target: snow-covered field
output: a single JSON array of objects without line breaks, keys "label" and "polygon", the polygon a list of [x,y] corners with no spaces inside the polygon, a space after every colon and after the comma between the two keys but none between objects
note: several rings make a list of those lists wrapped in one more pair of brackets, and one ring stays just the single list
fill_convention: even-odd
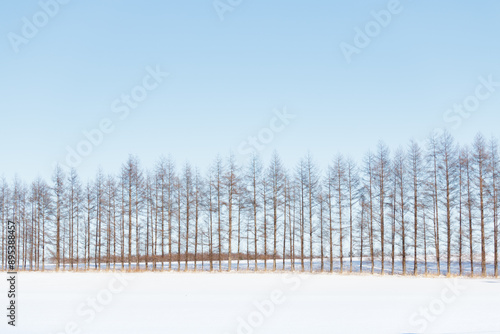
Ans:
[{"label": "snow-covered field", "polygon": [[[36,273],[20,272],[19,277],[19,308],[18,327],[14,329],[7,326],[5,306],[0,333],[34,333],[38,334],[75,333],[105,334],[118,333],[148,334],[157,333],[198,333],[202,334],[263,333],[385,333],[500,333],[500,280],[491,279],[403,277],[399,276],[271,273],[183,273],[167,272],[118,273],[91,272],[69,273],[40,272]],[[2,277],[0,288],[6,306],[6,279]],[[0,272],[5,278],[8,273]]]}]

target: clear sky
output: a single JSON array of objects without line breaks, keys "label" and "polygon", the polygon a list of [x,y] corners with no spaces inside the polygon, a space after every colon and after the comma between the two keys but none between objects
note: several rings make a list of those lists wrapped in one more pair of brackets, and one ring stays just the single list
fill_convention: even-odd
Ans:
[{"label": "clear sky", "polygon": [[[144,167],[152,167],[159,156],[171,154],[179,164],[187,160],[205,169],[218,153],[225,156],[232,150],[242,162],[250,147],[249,136],[255,136],[264,159],[277,149],[287,166],[292,167],[309,150],[323,169],[337,152],[343,152],[359,160],[366,151],[375,148],[378,140],[383,140],[392,148],[407,144],[411,137],[421,141],[435,128],[448,129],[459,141],[470,141],[478,130],[489,136],[498,134],[500,119],[500,82],[499,1],[388,1],[280,0],[216,0],[217,10],[212,0],[100,1],[25,0],[0,2],[0,162],[0,174],[11,179],[16,173],[28,182],[39,175],[49,179],[55,161],[65,165],[69,150],[88,149],[83,132],[99,128],[102,121],[107,132],[100,138],[96,135],[89,154],[75,165],[84,178],[92,176],[100,165],[107,172],[117,172],[129,153],[138,154]],[[284,122],[276,118],[276,110],[285,111],[295,117]],[[149,74],[158,69],[169,76],[157,75],[157,81]],[[453,109],[455,104],[465,104],[468,110]]]}]

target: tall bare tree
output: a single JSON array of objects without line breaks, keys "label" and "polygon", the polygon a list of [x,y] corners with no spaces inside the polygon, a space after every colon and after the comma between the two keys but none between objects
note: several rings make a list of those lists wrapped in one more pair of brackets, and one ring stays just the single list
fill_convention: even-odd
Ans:
[{"label": "tall bare tree", "polygon": [[61,167],[57,165],[54,172],[53,177],[53,181],[54,185],[53,187],[53,191],[55,198],[55,211],[56,233],[56,270],[60,270],[61,254],[61,238],[62,212],[64,204],[65,190],[65,183],[64,185],[65,176],[63,171]]},{"label": "tall bare tree", "polygon": [[414,260],[413,267],[414,276],[418,274],[418,264],[419,224],[419,205],[420,207],[419,197],[421,193],[422,176],[423,168],[422,151],[418,143],[413,140],[410,143],[408,150],[408,162],[411,175],[411,181],[410,183],[412,195],[411,199],[412,203],[413,215],[413,246],[414,250],[413,255]]},{"label": "tall bare tree", "polygon": [[486,242],[485,219],[485,199],[487,183],[486,182],[488,162],[488,154],[485,140],[482,135],[477,135],[474,140],[473,147],[473,160],[476,172],[475,175],[475,181],[479,197],[479,207],[478,207],[480,215],[481,251],[481,273],[483,277],[486,276]]},{"label": "tall bare tree", "polygon": [[[271,159],[271,163],[268,169],[268,173],[270,192],[270,202],[272,209],[273,235],[273,271],[277,270],[276,269],[278,241],[278,231],[279,227],[278,223],[282,214],[285,214],[282,208],[284,201],[284,187],[285,177],[283,167],[281,160],[275,151]],[[279,213],[281,209],[284,213]]]},{"label": "tall bare tree", "polygon": [[378,188],[379,217],[380,237],[381,266],[381,274],[384,275],[385,251],[385,220],[386,192],[387,182],[389,175],[390,164],[389,157],[389,149],[384,143],[380,142],[378,146],[377,153],[375,159],[375,180],[376,180],[375,184]]}]

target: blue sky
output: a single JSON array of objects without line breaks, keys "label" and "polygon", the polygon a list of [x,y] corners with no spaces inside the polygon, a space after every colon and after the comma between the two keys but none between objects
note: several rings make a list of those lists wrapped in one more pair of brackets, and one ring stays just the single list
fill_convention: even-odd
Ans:
[{"label": "blue sky", "polygon": [[[468,142],[479,130],[487,136],[497,135],[500,122],[500,86],[484,87],[483,81],[500,81],[500,47],[498,41],[500,3],[496,1],[400,1],[396,12],[376,31],[371,31],[370,43],[347,61],[340,47],[345,42],[355,47],[356,27],[363,32],[375,19],[372,12],[388,11],[392,1],[271,0],[243,0],[220,18],[212,0],[182,1],[72,1],[51,8],[53,16],[45,15],[39,1],[5,1],[0,4],[0,106],[2,129],[0,133],[0,174],[10,178],[17,174],[28,181],[40,175],[49,179],[55,161],[65,165],[69,147],[75,149],[85,138],[83,132],[98,128],[102,119],[112,121],[113,130],[106,134],[76,166],[83,178],[92,177],[99,166],[109,173],[117,172],[129,153],[137,154],[145,167],[152,167],[159,156],[171,154],[179,164],[187,160],[205,170],[217,154],[226,155],[232,150],[242,162],[245,157],[239,149],[251,136],[262,135],[274,123],[275,111],[285,109],[296,117],[272,131],[273,140],[263,145],[261,154],[266,159],[276,148],[289,168],[310,150],[323,169],[337,152],[348,154],[358,160],[381,139],[394,149],[414,138],[421,141],[435,128],[448,129],[459,141]],[[112,103],[142,84],[149,71],[158,67],[169,74],[123,119],[113,112]],[[457,103],[472,102],[479,85],[482,97],[468,117],[460,116],[461,124],[455,128],[458,113],[450,112],[456,121],[445,122],[443,115]],[[26,20],[39,29],[35,36],[24,37]],[[23,37],[25,42],[13,47],[12,36]]]}]

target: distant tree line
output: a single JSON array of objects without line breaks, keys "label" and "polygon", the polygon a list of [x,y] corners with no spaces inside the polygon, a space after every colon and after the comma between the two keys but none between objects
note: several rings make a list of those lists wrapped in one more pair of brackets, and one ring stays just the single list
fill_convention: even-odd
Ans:
[{"label": "distant tree line", "polygon": [[0,180],[1,266],[6,269],[6,228],[8,219],[18,224],[18,261],[21,270],[44,270],[51,263],[56,270],[121,269],[144,267],[150,270],[188,270],[188,260],[195,271],[202,262],[210,270],[222,270],[222,261],[235,270],[264,263],[258,270],[303,270],[334,271],[334,261],[339,262],[338,271],[374,271],[378,260],[381,272],[394,273],[399,262],[402,274],[430,273],[432,263],[436,274],[451,274],[452,265],[458,266],[457,274],[487,275],[487,266],[493,267],[491,275],[498,276],[498,230],[500,179],[500,164],[497,140],[487,140],[479,133],[470,146],[457,144],[449,133],[428,138],[424,148],[413,141],[391,153],[385,144],[379,143],[374,152],[368,152],[359,163],[338,154],[323,172],[309,154],[290,168],[285,167],[276,152],[265,167],[257,154],[252,156],[246,165],[239,167],[234,156],[218,157],[204,174],[188,163],[177,169],[172,158],[161,158],[151,170],[142,168],[138,158],[130,155],[118,175],[107,175],[100,169],[93,180],[83,183],[75,170],[66,171],[56,166],[51,182],[39,178],[28,184],[17,178],[10,182]]}]

